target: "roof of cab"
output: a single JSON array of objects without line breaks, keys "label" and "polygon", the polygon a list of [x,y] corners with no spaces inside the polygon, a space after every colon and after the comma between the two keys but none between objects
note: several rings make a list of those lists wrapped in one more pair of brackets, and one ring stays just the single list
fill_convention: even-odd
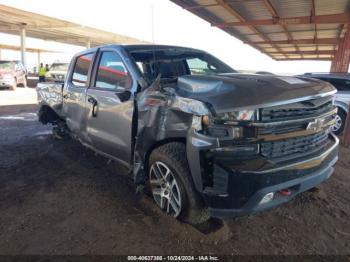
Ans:
[{"label": "roof of cab", "polygon": [[114,44],[111,44],[107,45],[103,45],[87,49],[77,54],[79,55],[89,53],[95,51],[100,48],[104,48],[108,47],[118,49],[124,49],[128,51],[154,50],[155,49],[159,50],[164,49],[179,49],[191,51],[201,51],[201,50],[188,47],[177,46],[171,45],[148,44],[128,44],[122,45]]},{"label": "roof of cab", "polygon": [[129,44],[127,45],[122,45],[122,47],[129,51],[145,50],[162,49],[179,49],[195,51],[199,51],[198,49],[194,49],[194,48],[180,46],[168,45],[150,44]]}]

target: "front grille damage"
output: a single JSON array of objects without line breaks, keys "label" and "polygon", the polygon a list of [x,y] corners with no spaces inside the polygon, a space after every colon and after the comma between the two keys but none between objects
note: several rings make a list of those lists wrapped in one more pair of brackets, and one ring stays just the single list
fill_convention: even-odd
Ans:
[{"label": "front grille damage", "polygon": [[329,134],[328,131],[325,131],[320,133],[315,134],[301,137],[297,137],[276,141],[265,142],[261,143],[261,155],[269,159],[279,159],[288,157],[296,155],[310,154],[326,146],[326,142]]},{"label": "front grille damage", "polygon": [[[259,129],[258,134],[262,137],[268,137],[281,136],[281,139],[271,139],[274,141],[264,141],[260,143],[260,155],[275,162],[302,157],[323,149],[327,146],[329,134],[330,126],[336,114],[329,114],[334,108],[332,96],[328,96],[319,98],[283,105],[266,108],[260,110],[260,122],[265,123],[281,122],[274,126],[268,126]],[[322,118],[322,122],[313,133],[308,132],[310,122],[305,119],[316,119]],[[304,135],[299,134],[305,131]],[[296,122],[293,120],[302,120]],[[302,122],[303,118],[306,121]]]},{"label": "front grille damage", "polygon": [[271,122],[276,121],[282,121],[300,118],[305,118],[311,116],[315,116],[323,114],[331,110],[333,107],[332,97],[325,97],[309,100],[299,102],[280,106],[276,106],[264,109],[261,109],[260,113],[261,115],[261,121],[265,122],[267,121]]},{"label": "front grille damage", "polygon": [[[232,170],[237,177],[241,172],[245,174],[263,174],[275,169],[284,170],[284,166],[296,166],[304,161],[310,161],[314,158],[320,157],[331,148],[335,142],[330,133],[330,129],[334,121],[336,110],[333,104],[332,97],[328,96],[304,101],[259,109],[256,121],[248,123],[237,123],[243,131],[243,135],[241,139],[233,139],[228,133],[222,136],[218,136],[218,148],[203,151],[201,155],[202,177],[206,179],[204,185],[207,193],[221,195],[227,193],[228,188],[226,187],[228,179],[227,172],[223,172],[220,168],[224,167],[228,170]],[[305,165],[299,168],[299,166],[292,170],[286,169],[285,173],[291,176],[307,174],[312,167],[319,167],[322,160],[319,162],[310,162],[310,166]],[[227,130],[233,126],[227,125],[213,127],[222,129]],[[266,114],[262,116],[261,112],[270,112],[269,121]],[[213,132],[204,134],[214,136]],[[301,171],[305,169],[309,171]]]}]

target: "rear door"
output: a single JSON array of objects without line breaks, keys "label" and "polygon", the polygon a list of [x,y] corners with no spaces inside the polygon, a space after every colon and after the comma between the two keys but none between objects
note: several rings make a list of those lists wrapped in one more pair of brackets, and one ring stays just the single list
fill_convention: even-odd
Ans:
[{"label": "rear door", "polygon": [[23,84],[25,83],[26,71],[24,67],[21,62],[16,62],[15,67],[17,82]]},{"label": "rear door", "polygon": [[133,83],[132,78],[119,52],[115,49],[103,48],[99,52],[93,72],[93,76],[91,81],[91,85],[87,91],[87,98],[86,102],[88,110],[87,113],[87,135],[93,146],[97,150],[119,159],[123,162],[130,163],[131,155],[131,142],[132,120],[134,106],[133,95],[131,91]]},{"label": "rear door", "polygon": [[89,83],[92,66],[92,62],[94,58],[95,53],[91,52],[76,57],[72,63],[70,71],[71,73],[66,82],[63,92],[63,111],[66,118],[66,122],[70,130],[80,138],[85,141],[84,135],[86,128],[85,120],[86,114],[86,93]]}]

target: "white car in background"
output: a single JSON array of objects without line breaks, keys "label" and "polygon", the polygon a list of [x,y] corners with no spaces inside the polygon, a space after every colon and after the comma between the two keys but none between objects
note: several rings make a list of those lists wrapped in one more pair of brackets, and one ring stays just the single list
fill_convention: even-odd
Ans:
[{"label": "white car in background", "polygon": [[45,77],[47,82],[64,82],[68,69],[69,63],[63,62],[54,62],[50,67],[48,72],[47,72]]},{"label": "white car in background", "polygon": [[21,62],[17,61],[0,60],[0,87],[3,88],[8,88],[11,90],[15,90],[17,86],[21,85],[21,86],[25,87],[27,84],[27,71]]}]

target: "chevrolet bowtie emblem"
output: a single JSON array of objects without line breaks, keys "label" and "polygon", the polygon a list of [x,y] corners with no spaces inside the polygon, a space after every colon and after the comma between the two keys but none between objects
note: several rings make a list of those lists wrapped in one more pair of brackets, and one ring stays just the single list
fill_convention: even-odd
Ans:
[{"label": "chevrolet bowtie emblem", "polygon": [[308,123],[307,128],[305,129],[315,131],[322,129],[324,125],[325,119],[323,118],[318,118],[320,119],[316,119],[313,121]]}]

